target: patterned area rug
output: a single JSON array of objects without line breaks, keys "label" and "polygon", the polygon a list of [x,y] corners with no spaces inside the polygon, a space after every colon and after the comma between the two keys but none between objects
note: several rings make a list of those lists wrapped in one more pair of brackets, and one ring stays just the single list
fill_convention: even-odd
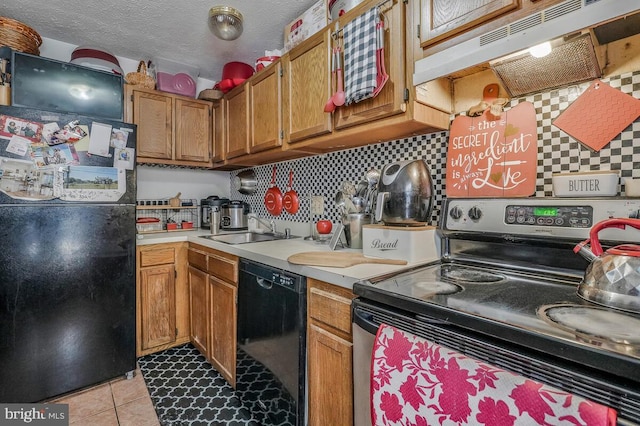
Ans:
[{"label": "patterned area rug", "polygon": [[236,384],[237,395],[241,401],[245,403],[259,424],[271,426],[295,426],[297,405],[281,381],[264,365],[239,348],[237,354]]},{"label": "patterned area rug", "polygon": [[166,426],[197,425],[247,425],[256,426],[260,424],[243,405],[235,391],[195,347],[190,344],[181,346],[139,358],[138,362],[144,378],[161,425]]},{"label": "patterned area rug", "polygon": [[237,381],[239,391],[234,390],[197,349],[189,344],[139,358],[138,362],[161,426],[199,425],[252,426],[268,425],[273,426],[288,426],[296,424],[296,405],[280,381],[264,366],[242,351],[238,351]]}]

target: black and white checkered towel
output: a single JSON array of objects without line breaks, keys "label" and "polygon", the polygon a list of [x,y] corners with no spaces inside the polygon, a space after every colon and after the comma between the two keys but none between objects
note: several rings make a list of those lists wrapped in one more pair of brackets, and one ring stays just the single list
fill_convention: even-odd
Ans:
[{"label": "black and white checkered towel", "polygon": [[343,28],[344,46],[344,69],[345,105],[358,102],[371,97],[377,85],[376,78],[377,74],[376,57],[377,44],[376,35],[376,23],[378,15],[378,7],[374,7],[349,23]]}]

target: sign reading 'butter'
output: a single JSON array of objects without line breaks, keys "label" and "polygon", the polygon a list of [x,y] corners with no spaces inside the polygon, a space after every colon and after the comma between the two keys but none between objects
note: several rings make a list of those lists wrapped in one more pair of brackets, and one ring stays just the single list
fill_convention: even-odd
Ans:
[{"label": "sign reading 'butter'", "polygon": [[618,191],[619,175],[618,171],[595,171],[593,172],[583,172],[559,174],[554,174],[552,178],[554,196],[559,197],[586,197],[613,196],[617,195]]},{"label": "sign reading 'butter'", "polygon": [[600,179],[576,179],[569,181],[569,191],[572,192],[597,191],[598,193],[600,190]]}]

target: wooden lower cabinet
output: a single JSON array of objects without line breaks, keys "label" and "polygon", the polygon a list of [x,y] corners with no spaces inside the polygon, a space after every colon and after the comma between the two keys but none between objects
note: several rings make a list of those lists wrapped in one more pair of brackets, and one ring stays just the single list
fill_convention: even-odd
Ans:
[{"label": "wooden lower cabinet", "polygon": [[191,244],[188,251],[190,300],[191,306],[191,341],[216,369],[231,385],[235,387],[236,357],[237,290],[239,257],[234,256],[220,251],[196,244]]},{"label": "wooden lower cabinet", "polygon": [[186,243],[173,243],[169,244],[156,244],[137,247],[137,263],[138,267],[137,276],[137,333],[136,346],[137,356],[141,356],[166,349],[189,341],[189,308],[186,269]]},{"label": "wooden lower cabinet", "polygon": [[307,282],[308,314],[307,338],[308,380],[308,422],[309,426],[320,425],[337,425],[346,426],[353,425],[353,394],[352,355],[353,349],[351,325],[351,300],[356,296],[348,289],[332,285],[324,282],[309,278]]},{"label": "wooden lower cabinet", "polygon": [[341,338],[317,326],[311,324],[308,329],[308,355],[309,365],[308,369],[309,391],[309,425],[353,425],[353,395],[352,368],[352,342]]},{"label": "wooden lower cabinet", "polygon": [[236,304],[237,296],[237,287],[234,285],[219,279],[214,276],[209,276],[209,324],[210,330],[209,351],[209,360],[219,373],[235,388],[236,346],[237,314]]},{"label": "wooden lower cabinet", "polygon": [[209,290],[208,281],[208,274],[192,266],[189,266],[189,286],[190,316],[191,343],[206,357],[208,357],[208,338],[207,303]]},{"label": "wooden lower cabinet", "polygon": [[158,266],[141,270],[140,304],[142,315],[145,320],[142,323],[141,346],[143,350],[172,343],[175,339],[175,268],[172,264]]}]

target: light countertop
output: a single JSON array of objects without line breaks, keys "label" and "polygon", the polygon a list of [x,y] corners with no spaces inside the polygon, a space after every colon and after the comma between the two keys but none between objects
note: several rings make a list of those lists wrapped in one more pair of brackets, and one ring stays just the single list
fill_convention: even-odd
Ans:
[{"label": "light countertop", "polygon": [[[159,244],[185,241],[198,244],[235,255],[239,257],[254,261],[343,287],[351,289],[355,282],[403,270],[424,264],[431,261],[412,262],[405,265],[365,264],[354,265],[346,268],[322,267],[292,264],[287,261],[288,256],[298,253],[316,251],[330,251],[328,244],[322,244],[301,238],[297,238],[232,245],[199,237],[210,233],[206,230],[163,233],[138,234],[137,245]],[[344,248],[337,248],[338,251],[361,253],[363,250]]]}]

